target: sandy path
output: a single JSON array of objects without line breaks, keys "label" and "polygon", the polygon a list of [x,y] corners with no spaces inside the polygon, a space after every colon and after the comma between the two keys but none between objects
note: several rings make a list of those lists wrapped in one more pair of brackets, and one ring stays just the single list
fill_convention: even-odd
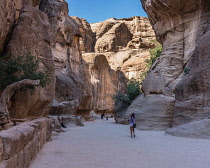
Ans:
[{"label": "sandy path", "polygon": [[67,128],[67,132],[61,133],[57,136],[54,136],[52,141],[45,144],[45,145],[31,165],[30,168],[210,168],[210,140],[195,139],[174,137],[168,135],[164,135],[164,132],[158,132],[136,131],[136,138],[130,138],[128,126],[122,125],[118,125],[113,122],[100,121],[96,122],[85,122],[85,127]]}]

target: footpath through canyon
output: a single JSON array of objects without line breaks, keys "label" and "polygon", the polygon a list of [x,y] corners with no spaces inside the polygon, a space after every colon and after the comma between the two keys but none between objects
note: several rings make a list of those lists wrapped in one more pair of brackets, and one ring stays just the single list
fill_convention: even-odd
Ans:
[{"label": "footpath through canyon", "polygon": [[136,138],[130,138],[129,133],[129,127],[126,125],[115,124],[113,120],[105,121],[97,120],[93,122],[86,122],[84,127],[68,127],[65,132],[59,134],[59,136],[53,136],[51,141],[45,144],[45,145],[31,165],[30,168],[86,168],[129,168],[133,167],[140,168],[210,168],[210,150],[206,147],[210,145],[210,141],[202,139],[182,138],[169,135],[165,135],[163,131],[136,131]]}]

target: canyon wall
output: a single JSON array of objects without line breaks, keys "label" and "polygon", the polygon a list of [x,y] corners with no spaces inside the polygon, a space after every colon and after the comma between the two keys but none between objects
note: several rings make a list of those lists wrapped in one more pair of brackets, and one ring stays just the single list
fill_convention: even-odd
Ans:
[{"label": "canyon wall", "polygon": [[2,21],[0,26],[1,34],[0,38],[1,46],[0,50],[1,56],[6,53],[12,58],[29,52],[35,56],[40,59],[39,69],[45,72],[49,72],[52,74],[49,76],[50,80],[50,84],[44,88],[38,87],[35,90],[33,95],[31,95],[30,91],[23,91],[25,92],[16,91],[15,95],[11,98],[10,114],[11,117],[24,118],[30,116],[43,116],[45,113],[45,107],[51,102],[54,95],[55,80],[54,79],[54,66],[51,51],[50,44],[54,38],[53,29],[49,22],[47,17],[45,14],[38,10],[40,1],[34,1],[30,0],[26,1],[14,0],[7,1],[1,2],[1,17]]},{"label": "canyon wall", "polygon": [[[47,14],[50,22],[54,29],[55,37],[53,44],[51,46],[52,56],[54,60],[55,68],[56,83],[55,88],[55,97],[52,103],[52,107],[50,111],[51,114],[75,114],[78,109],[82,111],[90,111],[92,108],[92,90],[90,80],[90,76],[88,70],[88,66],[83,59],[81,54],[81,50],[90,51],[92,46],[88,42],[92,39],[90,30],[89,30],[82,26],[88,26],[88,23],[83,19],[75,18],[75,20],[68,15],[68,3],[64,2],[53,0],[55,1],[47,1],[41,5],[40,10]],[[88,33],[90,33],[90,38],[88,38]],[[81,44],[82,42],[83,46]]]},{"label": "canyon wall", "polygon": [[162,0],[158,1],[154,0],[141,0],[144,8],[148,14],[149,19],[155,31],[157,39],[163,46],[163,51],[159,59],[152,66],[149,73],[144,82],[142,88],[144,95],[139,96],[129,108],[127,112],[127,117],[131,112],[136,112],[136,114],[139,129],[150,130],[161,130],[170,127],[205,118],[209,118],[209,95],[208,83],[210,78],[208,71],[209,54],[210,22],[210,1],[206,0],[175,1],[173,0],[166,1]]},{"label": "canyon wall", "polygon": [[120,19],[111,18],[105,21],[91,24],[91,28],[93,32],[94,42],[94,52],[83,52],[83,57],[89,65],[89,69],[91,76],[91,82],[93,86],[94,106],[94,111],[109,112],[114,112],[114,99],[112,98],[118,91],[125,92],[127,83],[129,79],[134,78],[139,79],[141,73],[145,71],[146,67],[145,59],[150,58],[149,49],[153,48],[157,45],[154,43],[155,39],[155,35],[149,22],[148,18],[144,17],[135,17]]},{"label": "canyon wall", "polygon": [[83,59],[81,53],[84,51],[88,52],[92,51],[92,45],[91,40],[93,41],[90,25],[83,19],[68,17],[68,5],[66,1],[52,0],[51,1],[45,0],[9,0],[0,3],[1,10],[0,15],[0,52],[1,56],[8,52],[11,59],[21,54],[30,53],[40,59],[39,69],[45,72],[50,72],[50,81],[46,88],[37,87],[32,95],[29,91],[21,91],[17,90],[11,100],[9,111],[12,118],[29,118],[44,116],[50,112],[52,114],[74,114],[79,109],[82,111],[90,111],[93,106],[92,85],[90,81],[90,77],[88,64]]}]

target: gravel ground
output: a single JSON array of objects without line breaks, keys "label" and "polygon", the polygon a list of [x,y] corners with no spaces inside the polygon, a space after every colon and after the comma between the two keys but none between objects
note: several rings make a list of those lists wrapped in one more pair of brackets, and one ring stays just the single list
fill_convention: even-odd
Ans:
[{"label": "gravel ground", "polygon": [[156,132],[150,131],[136,131],[136,138],[130,138],[129,131],[129,126],[123,125],[115,124],[113,120],[107,122],[98,120],[94,122],[86,122],[84,127],[67,128],[65,132],[59,134],[59,136],[53,136],[51,141],[45,144],[43,148],[39,153],[29,168],[135,168],[206,168],[210,168],[210,140],[195,139],[175,137],[168,135],[164,135],[164,132],[160,131]]}]

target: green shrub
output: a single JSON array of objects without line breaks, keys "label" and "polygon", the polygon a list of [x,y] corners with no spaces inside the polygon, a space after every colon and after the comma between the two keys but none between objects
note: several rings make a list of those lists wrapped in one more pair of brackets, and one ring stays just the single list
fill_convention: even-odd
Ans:
[{"label": "green shrub", "polygon": [[148,73],[148,72],[153,64],[156,60],[161,54],[162,52],[162,48],[161,43],[160,45],[157,41],[153,41],[155,44],[156,42],[156,47],[152,49],[149,50],[150,56],[150,58],[145,60],[146,64],[146,71],[141,73],[140,76],[140,80],[143,81],[147,75]]},{"label": "green shrub", "polygon": [[141,92],[140,87],[140,83],[141,85],[140,81],[139,81],[136,79],[132,78],[127,85],[127,93],[130,103],[132,103],[132,102]]},{"label": "green shrub", "polygon": [[0,90],[2,90],[6,88],[9,85],[13,83],[24,79],[39,80],[40,80],[40,85],[43,87],[45,87],[49,81],[49,77],[50,73],[49,72],[45,72],[38,70],[40,60],[34,56],[28,53],[29,54],[24,54],[20,56],[13,58],[11,58],[7,55],[2,56],[4,57],[0,57]]},{"label": "green shrub", "polygon": [[119,91],[118,90],[117,94],[113,97],[115,101],[115,110],[117,111],[121,109],[123,109],[123,107],[125,107],[131,104],[134,99],[141,93],[140,88],[140,82],[137,80],[133,78],[128,82],[127,86],[126,91],[127,92],[123,93]]}]

